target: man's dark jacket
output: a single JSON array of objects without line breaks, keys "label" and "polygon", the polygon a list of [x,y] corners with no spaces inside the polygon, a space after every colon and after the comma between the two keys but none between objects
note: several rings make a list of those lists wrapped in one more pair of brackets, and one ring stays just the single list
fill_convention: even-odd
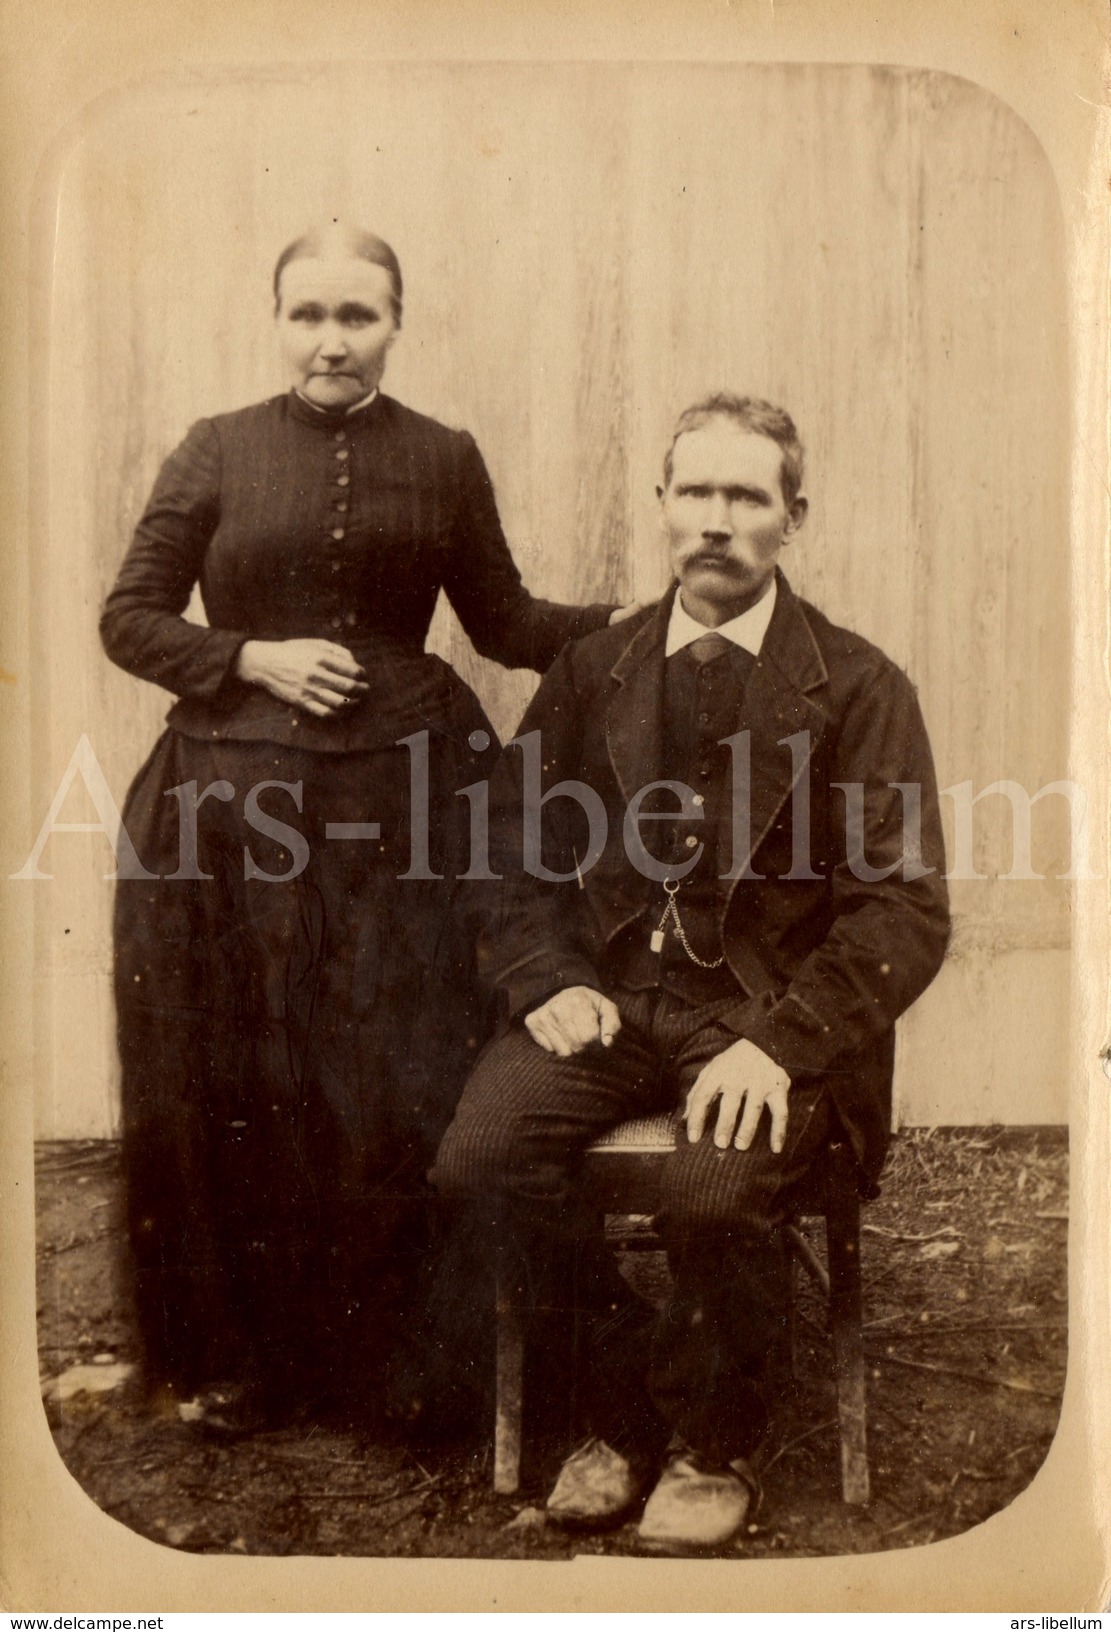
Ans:
[{"label": "man's dark jacket", "polygon": [[[725,1021],[736,1036],[748,1038],[792,1075],[826,1080],[870,1188],[881,1167],[888,1137],[895,1020],[931,982],[944,957],[949,925],[937,791],[929,745],[914,689],[902,671],[868,641],[834,624],[793,593],[780,573],[777,603],[734,730],[750,732],[749,855],[719,860],[719,896],[722,945],[737,988],[737,1004]],[[518,738],[539,731],[542,789],[565,780],[583,782],[601,797],[609,821],[605,850],[590,866],[587,821],[574,799],[555,797],[542,808],[543,865],[568,881],[542,882],[522,867],[522,825],[527,750],[509,745],[491,784],[491,867],[504,881],[480,904],[480,966],[513,1015],[524,1015],[564,986],[612,989],[607,963],[616,938],[640,917],[646,936],[663,895],[629,861],[624,842],[625,810],[640,788],[669,774],[662,762],[665,644],[675,586],[656,607],[567,645],[543,681],[519,728]],[[904,858],[904,799],[920,803],[920,839],[912,822]],[[809,793],[809,846],[796,832]]]}]

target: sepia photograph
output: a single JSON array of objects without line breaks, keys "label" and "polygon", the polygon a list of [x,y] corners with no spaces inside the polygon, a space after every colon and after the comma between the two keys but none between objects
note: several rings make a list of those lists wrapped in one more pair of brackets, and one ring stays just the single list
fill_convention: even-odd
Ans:
[{"label": "sepia photograph", "polygon": [[[753,1564],[905,1557],[977,1535],[1069,1471],[1058,1437],[1064,1392],[1090,1365],[1070,1339],[1106,1343],[1106,1291],[1077,1304],[1077,1202],[1100,1167],[1074,1061],[1106,1042],[1085,981],[1104,953],[1077,940],[1106,906],[1105,764],[1091,759],[1080,654],[1107,614],[1078,552],[1075,212],[1031,123],[974,76],[863,52],[650,59],[236,59],[207,72],[134,75],[66,120],[38,177],[33,263],[26,789],[3,869],[30,931],[27,1272],[32,1257],[40,1473],[50,1456],[114,1534],[211,1571],[219,1560],[449,1560],[665,1571],[668,1559],[701,1560],[726,1608]],[[1079,1511],[1095,1463],[1071,1460]]]}]

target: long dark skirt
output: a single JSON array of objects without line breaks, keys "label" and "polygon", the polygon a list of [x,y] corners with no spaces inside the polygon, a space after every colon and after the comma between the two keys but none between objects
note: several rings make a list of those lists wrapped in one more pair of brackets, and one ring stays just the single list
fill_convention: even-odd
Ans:
[{"label": "long dark skirt", "polygon": [[[116,974],[127,1204],[134,1297],[148,1381],[188,1393],[228,1381],[249,1385],[276,1408],[372,1385],[396,1322],[421,1274],[427,1243],[427,1171],[487,1028],[474,983],[471,947],[453,912],[454,879],[467,868],[468,804],[455,790],[487,774],[490,754],[471,752],[460,728],[430,735],[429,869],[445,879],[400,879],[411,868],[410,755],[406,747],[337,756],[259,742],[206,743],[167,730],[131,788],[123,818],[142,863],[158,880],[121,880],[115,903]],[[197,813],[196,866],[180,842],[181,788],[188,783],[203,797]],[[308,845],[307,865],[281,882],[257,874],[287,875],[304,854],[291,834],[259,832],[267,816],[296,830]],[[326,837],[326,823],[379,823],[377,840]],[[259,791],[253,823],[244,813],[250,791],[269,780],[300,785],[302,808],[280,787]],[[475,704],[471,729],[491,730]]]}]

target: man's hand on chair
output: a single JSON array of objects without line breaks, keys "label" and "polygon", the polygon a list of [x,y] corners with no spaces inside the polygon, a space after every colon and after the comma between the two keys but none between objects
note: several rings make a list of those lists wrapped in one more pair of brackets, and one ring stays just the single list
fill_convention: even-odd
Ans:
[{"label": "man's hand on chair", "polygon": [[524,1024],[535,1042],[547,1051],[563,1057],[571,1056],[598,1042],[609,1048],[622,1027],[616,1005],[608,998],[593,989],[581,985],[560,990],[538,1008],[525,1017]]},{"label": "man's hand on chair", "polygon": [[731,1144],[743,1151],[750,1147],[766,1104],[771,1117],[770,1144],[774,1154],[783,1150],[787,1125],[790,1079],[786,1072],[750,1041],[741,1038],[706,1064],[689,1092],[684,1112],[689,1142],[699,1142],[714,1104],[718,1100],[714,1144],[723,1150]]}]

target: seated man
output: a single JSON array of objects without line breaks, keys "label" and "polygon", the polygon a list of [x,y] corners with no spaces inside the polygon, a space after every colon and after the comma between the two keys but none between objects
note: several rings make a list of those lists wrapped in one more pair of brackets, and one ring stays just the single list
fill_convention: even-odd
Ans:
[{"label": "seated man", "polygon": [[[568,646],[544,680],[492,782],[490,867],[503,881],[489,905],[479,951],[510,1022],[478,1061],[432,1175],[449,1198],[497,1197],[536,1309],[574,1299],[587,1374],[584,1392],[594,1437],[566,1463],[547,1504],[552,1520],[585,1525],[619,1521],[651,1489],[639,1530],[646,1543],[675,1548],[722,1545],[743,1527],[774,1397],[787,1285],[780,1231],[798,1189],[837,1131],[852,1143],[864,1193],[873,1193],[888,1138],[894,1021],[934,978],[946,948],[948,917],[935,779],[912,684],[874,645],[832,623],[791,591],[776,562],[806,516],[800,442],[789,414],[759,400],[719,394],[680,416],[657,494],[675,582],[660,604]],[[584,1146],[621,1120],[673,1107],[679,1116],[658,1219],[674,1282],[660,1314],[633,1299],[596,1234],[585,1232],[577,1212],[576,1171]]]}]

